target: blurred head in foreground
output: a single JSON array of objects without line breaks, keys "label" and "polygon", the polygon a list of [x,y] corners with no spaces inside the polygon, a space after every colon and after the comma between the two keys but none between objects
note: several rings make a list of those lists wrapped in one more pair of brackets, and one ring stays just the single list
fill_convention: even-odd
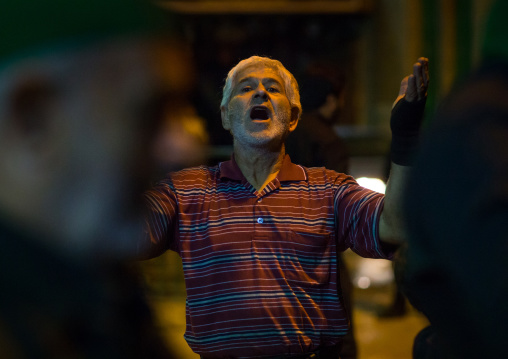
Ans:
[{"label": "blurred head in foreground", "polygon": [[49,1],[17,0],[3,4],[0,16],[0,164],[0,224],[28,232],[50,246],[69,253],[83,255],[100,252],[117,255],[129,254],[134,248],[141,224],[137,199],[151,173],[147,158],[152,133],[160,119],[160,111],[169,87],[172,74],[171,53],[163,37],[165,18],[146,0],[81,0],[75,1],[55,0]]},{"label": "blurred head in foreground", "polygon": [[145,0],[47,0],[17,0],[4,3],[0,15],[0,175],[0,286],[0,358],[171,358],[159,337],[143,295],[134,277],[118,259],[133,255],[141,232],[141,212],[138,200],[152,172],[149,156],[153,133],[157,128],[174,75],[173,51],[168,45],[164,23],[168,20]]},{"label": "blurred head in foreground", "polygon": [[423,141],[407,184],[404,209],[408,220],[408,243],[405,263],[400,274],[407,295],[415,307],[422,311],[430,321],[432,328],[424,331],[416,338],[414,358],[432,357],[449,358],[508,358],[508,349],[505,343],[506,324],[508,320],[508,307],[505,302],[508,295],[508,265],[505,259],[508,254],[508,235],[506,229],[508,218],[508,25],[505,18],[508,11],[508,2],[502,0],[494,2],[486,25],[481,64],[466,77],[458,81],[439,107]]}]

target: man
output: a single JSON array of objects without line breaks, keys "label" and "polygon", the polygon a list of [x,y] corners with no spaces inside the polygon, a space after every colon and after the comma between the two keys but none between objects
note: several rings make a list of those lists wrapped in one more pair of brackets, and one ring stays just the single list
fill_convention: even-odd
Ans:
[{"label": "man", "polygon": [[147,160],[154,128],[159,120],[158,103],[171,85],[166,57],[168,50],[159,34],[165,20],[148,4],[132,0],[103,0],[53,1],[17,0],[4,3],[1,10],[0,84],[0,320],[0,358],[170,358],[169,352],[160,339],[141,291],[119,259],[134,256],[143,221],[139,198],[150,176],[151,170]]},{"label": "man", "polygon": [[[350,177],[324,168],[307,168],[293,164],[285,152],[284,141],[297,125],[302,112],[296,80],[278,61],[254,56],[241,62],[230,71],[225,83],[221,108],[223,127],[232,133],[234,150],[232,159],[213,167],[197,167],[171,174],[147,194],[148,206],[151,210],[145,252],[153,257],[168,249],[176,250],[182,258],[187,290],[187,321],[186,340],[194,351],[207,358],[337,358],[342,337],[349,330],[338,288],[337,254],[348,248],[363,256],[377,258],[390,258],[394,248],[403,238],[403,229],[399,222],[398,189],[409,169],[394,163],[386,197],[361,187]],[[414,131],[418,130],[428,83],[427,60],[421,57],[414,67],[414,74],[404,80],[399,94],[401,106],[396,108],[392,121],[394,135],[393,160],[404,165],[410,162],[408,151],[413,149]]]}]

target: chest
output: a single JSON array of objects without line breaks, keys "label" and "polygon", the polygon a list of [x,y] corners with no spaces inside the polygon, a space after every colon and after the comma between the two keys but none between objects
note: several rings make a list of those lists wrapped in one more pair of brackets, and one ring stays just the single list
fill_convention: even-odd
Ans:
[{"label": "chest", "polygon": [[311,185],[303,182],[283,184],[279,187],[262,195],[238,182],[220,183],[207,189],[181,193],[178,203],[179,235],[183,250],[203,250],[207,249],[222,250],[226,248],[251,250],[254,245],[261,242],[267,250],[282,248],[298,243],[298,251],[315,250],[327,245],[334,232],[334,195],[331,186],[324,185]]}]

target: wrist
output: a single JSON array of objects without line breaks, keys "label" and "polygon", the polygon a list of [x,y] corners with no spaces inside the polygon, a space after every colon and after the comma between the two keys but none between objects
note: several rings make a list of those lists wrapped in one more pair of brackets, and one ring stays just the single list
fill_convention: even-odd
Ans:
[{"label": "wrist", "polygon": [[392,132],[392,139],[390,152],[390,156],[393,163],[403,166],[409,166],[413,163],[413,158],[417,150],[419,143],[420,128],[423,121],[423,117],[425,105],[425,99],[418,101],[408,102],[404,97],[396,103],[392,110],[390,123]]},{"label": "wrist", "polygon": [[398,165],[403,166],[411,166],[413,162],[413,158],[417,151],[419,143],[419,137],[417,134],[414,136],[392,136],[390,151],[390,157],[392,162]]}]

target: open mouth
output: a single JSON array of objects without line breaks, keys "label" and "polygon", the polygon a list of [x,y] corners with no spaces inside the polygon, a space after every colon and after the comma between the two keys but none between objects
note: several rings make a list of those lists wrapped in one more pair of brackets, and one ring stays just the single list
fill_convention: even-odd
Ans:
[{"label": "open mouth", "polygon": [[269,119],[269,111],[267,107],[261,106],[254,106],[251,110],[250,114],[250,118],[253,120],[265,120]]}]

